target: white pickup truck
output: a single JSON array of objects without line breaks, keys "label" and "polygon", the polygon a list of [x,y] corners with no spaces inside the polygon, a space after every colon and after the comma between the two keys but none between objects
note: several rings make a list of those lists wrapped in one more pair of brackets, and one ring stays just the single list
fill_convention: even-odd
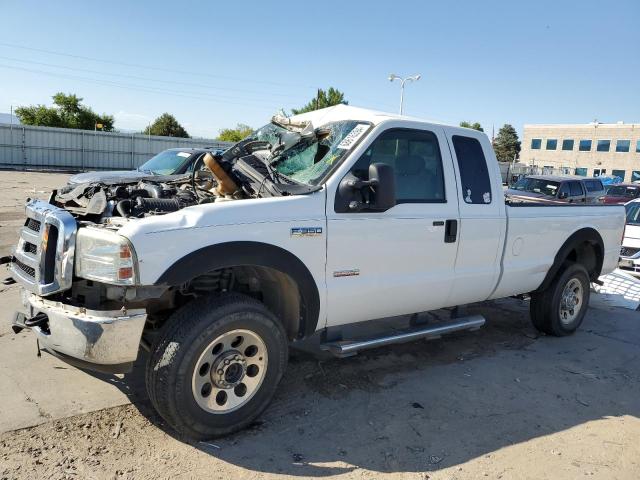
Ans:
[{"label": "white pickup truck", "polygon": [[581,324],[589,301],[590,283],[617,266],[625,218],[623,206],[505,204],[499,168],[488,138],[480,132],[342,105],[287,118],[278,117],[220,156],[206,155],[189,179],[142,178],[126,183],[69,185],[53,193],[49,202],[30,200],[26,206],[27,218],[13,255],[2,260],[24,287],[24,311],[15,314],[13,329],[30,329],[45,350],[77,366],[111,372],[125,372],[137,358],[141,347],[149,352],[146,376],[148,393],[155,408],[178,432],[198,439],[224,435],[248,425],[267,407],[286,368],[289,345],[309,338],[318,340],[322,348],[338,356],[352,355],[361,349],[482,326],[482,316],[461,317],[454,308],[451,321],[437,325],[410,321],[405,330],[396,329],[371,337],[342,335],[345,325],[518,295],[530,296],[532,324],[549,335],[570,335]]}]

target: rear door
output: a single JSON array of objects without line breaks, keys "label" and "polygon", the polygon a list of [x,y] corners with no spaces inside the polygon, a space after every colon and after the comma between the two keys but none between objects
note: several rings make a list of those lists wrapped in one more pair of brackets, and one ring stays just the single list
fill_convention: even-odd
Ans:
[{"label": "rear door", "polygon": [[458,190],[460,218],[459,233],[460,237],[454,271],[455,280],[449,303],[462,304],[485,300],[494,289],[499,277],[500,260],[506,227],[504,197],[498,165],[487,137],[483,134],[471,132],[461,129],[447,129],[449,146],[454,159],[454,166]]},{"label": "rear door", "polygon": [[568,181],[570,191],[569,202],[572,203],[586,203],[586,197],[582,182],[578,181]]},{"label": "rear door", "polygon": [[454,279],[454,268],[458,242],[456,228],[458,221],[458,202],[451,158],[443,130],[438,126],[430,127],[417,123],[414,128],[407,128],[406,121],[393,128],[394,123],[378,134],[374,134],[348,172],[364,181],[368,176],[368,166],[373,163],[384,163],[393,167],[396,181],[396,205],[384,212],[348,210],[350,199],[337,201],[341,192],[337,191],[327,200],[327,281],[328,313],[327,326],[335,325],[442,308],[447,305]]}]

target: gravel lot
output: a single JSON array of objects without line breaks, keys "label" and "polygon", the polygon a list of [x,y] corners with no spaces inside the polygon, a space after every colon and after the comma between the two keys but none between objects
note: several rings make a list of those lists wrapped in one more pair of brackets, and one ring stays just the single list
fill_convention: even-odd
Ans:
[{"label": "gravel lot", "polygon": [[[45,354],[36,360],[34,340],[27,332],[14,337],[8,326],[11,312],[18,307],[18,288],[0,286],[0,433],[0,479],[27,478],[150,478],[322,478],[457,479],[496,478],[513,479],[640,478],[640,315],[596,294],[584,324],[576,335],[563,339],[541,336],[529,325],[528,303],[511,299],[470,306],[467,310],[485,315],[489,322],[481,331],[450,336],[440,340],[387,347],[344,360],[324,360],[296,351],[275,400],[263,417],[248,430],[224,439],[194,444],[174,436],[150,408],[140,387],[140,368],[122,378],[85,374]],[[22,220],[22,203],[28,195],[46,198],[48,189],[65,181],[64,175],[0,171],[0,255],[9,254]]]}]

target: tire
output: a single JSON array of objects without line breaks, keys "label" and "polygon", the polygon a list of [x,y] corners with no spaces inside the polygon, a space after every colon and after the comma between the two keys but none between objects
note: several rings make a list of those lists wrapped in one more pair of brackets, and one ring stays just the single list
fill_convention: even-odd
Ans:
[{"label": "tire", "polygon": [[268,407],[285,370],[288,358],[288,344],[285,331],[281,323],[262,303],[240,294],[225,294],[195,300],[172,314],[152,347],[146,368],[146,387],[153,406],[169,425],[182,435],[195,439],[202,440],[229,434],[246,427]]},{"label": "tire", "polygon": [[[571,263],[564,268],[544,291],[531,294],[530,313],[532,322],[536,329],[549,335],[558,336],[565,336],[574,333],[581,324],[587,311],[590,295],[590,282],[588,273],[582,264]],[[563,296],[566,292],[567,296],[563,302]]]}]

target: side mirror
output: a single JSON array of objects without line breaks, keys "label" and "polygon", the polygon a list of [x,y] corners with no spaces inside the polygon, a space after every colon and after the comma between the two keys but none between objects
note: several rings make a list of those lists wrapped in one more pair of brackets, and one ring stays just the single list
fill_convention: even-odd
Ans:
[{"label": "side mirror", "polygon": [[375,163],[369,166],[369,181],[372,185],[375,194],[372,209],[380,211],[385,211],[396,205],[395,177],[393,167],[382,163]]},{"label": "side mirror", "polygon": [[[376,163],[369,166],[368,172],[369,176],[369,180],[362,180],[352,174],[348,174],[340,183],[338,192],[339,196],[336,205],[336,212],[357,211],[385,211],[395,206],[395,175],[392,167],[386,164]],[[354,197],[354,195],[357,191],[360,194]]]}]

